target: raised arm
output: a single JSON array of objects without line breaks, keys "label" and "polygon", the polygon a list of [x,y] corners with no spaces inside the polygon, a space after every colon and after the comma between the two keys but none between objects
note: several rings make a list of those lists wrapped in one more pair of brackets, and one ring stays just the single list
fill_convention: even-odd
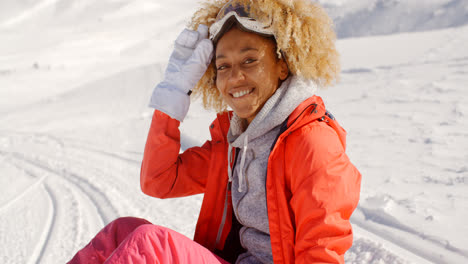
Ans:
[{"label": "raised arm", "polygon": [[200,24],[197,31],[186,29],[179,35],[175,42],[173,51],[170,57],[164,78],[155,88],[151,97],[150,104],[155,110],[145,148],[140,180],[142,189],[146,194],[160,198],[179,197],[203,192],[206,184],[206,169],[210,156],[211,145],[209,141],[201,147],[192,148],[179,155],[180,145],[180,133],[178,127],[185,117],[189,108],[191,91],[204,74],[213,56],[213,44],[208,38],[208,27]]}]

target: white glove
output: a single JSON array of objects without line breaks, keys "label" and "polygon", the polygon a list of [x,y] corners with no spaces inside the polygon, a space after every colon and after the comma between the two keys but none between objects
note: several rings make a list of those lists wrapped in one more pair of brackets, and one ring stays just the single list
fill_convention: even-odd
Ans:
[{"label": "white glove", "polygon": [[188,111],[190,103],[189,93],[193,89],[204,74],[210,64],[213,54],[213,44],[208,38],[208,27],[205,25],[199,25],[198,30],[194,31],[186,29],[180,34],[176,40],[174,49],[170,57],[163,81],[158,84],[155,88],[152,95],[149,106],[161,111],[182,122]]}]

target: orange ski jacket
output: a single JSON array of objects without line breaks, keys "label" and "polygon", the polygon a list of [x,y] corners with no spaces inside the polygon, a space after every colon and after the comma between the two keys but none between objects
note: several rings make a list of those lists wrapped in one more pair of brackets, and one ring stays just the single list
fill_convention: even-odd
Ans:
[{"label": "orange ski jacket", "polygon": [[[346,133],[325,109],[322,99],[316,95],[302,102],[289,117],[272,149],[268,160],[266,190],[269,225],[273,257],[274,263],[344,263],[344,254],[352,245],[352,230],[349,218],[359,202],[361,175],[345,154],[345,139]],[[195,241],[212,251],[216,249],[222,250],[232,225],[232,204],[227,172],[228,164],[228,143],[226,137],[229,127],[229,113],[219,114],[210,126],[211,140],[206,142],[200,147],[192,147],[180,154],[180,122],[157,110],[154,113],[145,148],[141,171],[141,187],[144,193],[159,198],[172,198],[204,193],[203,200],[194,236]]]}]

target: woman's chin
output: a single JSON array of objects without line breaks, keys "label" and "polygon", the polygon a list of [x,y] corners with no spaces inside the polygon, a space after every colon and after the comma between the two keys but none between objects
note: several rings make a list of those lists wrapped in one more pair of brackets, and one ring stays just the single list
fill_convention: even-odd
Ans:
[{"label": "woman's chin", "polygon": [[243,110],[233,109],[234,113],[239,117],[243,119],[250,120],[250,121],[255,117],[255,113],[254,109],[250,109],[250,111]]}]

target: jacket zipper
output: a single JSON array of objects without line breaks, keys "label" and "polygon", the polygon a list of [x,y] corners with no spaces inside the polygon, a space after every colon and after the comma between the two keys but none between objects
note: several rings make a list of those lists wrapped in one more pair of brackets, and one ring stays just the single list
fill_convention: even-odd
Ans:
[{"label": "jacket zipper", "polygon": [[[228,180],[228,181],[225,198],[223,213],[222,218],[218,231],[216,239],[215,248],[219,244],[222,234],[226,220],[227,216],[228,202],[228,196],[229,192],[231,189],[232,184],[230,180]],[[236,148],[235,153],[234,161],[232,169],[232,172],[234,172],[234,170],[236,163],[237,158],[239,150],[240,149]]]}]

